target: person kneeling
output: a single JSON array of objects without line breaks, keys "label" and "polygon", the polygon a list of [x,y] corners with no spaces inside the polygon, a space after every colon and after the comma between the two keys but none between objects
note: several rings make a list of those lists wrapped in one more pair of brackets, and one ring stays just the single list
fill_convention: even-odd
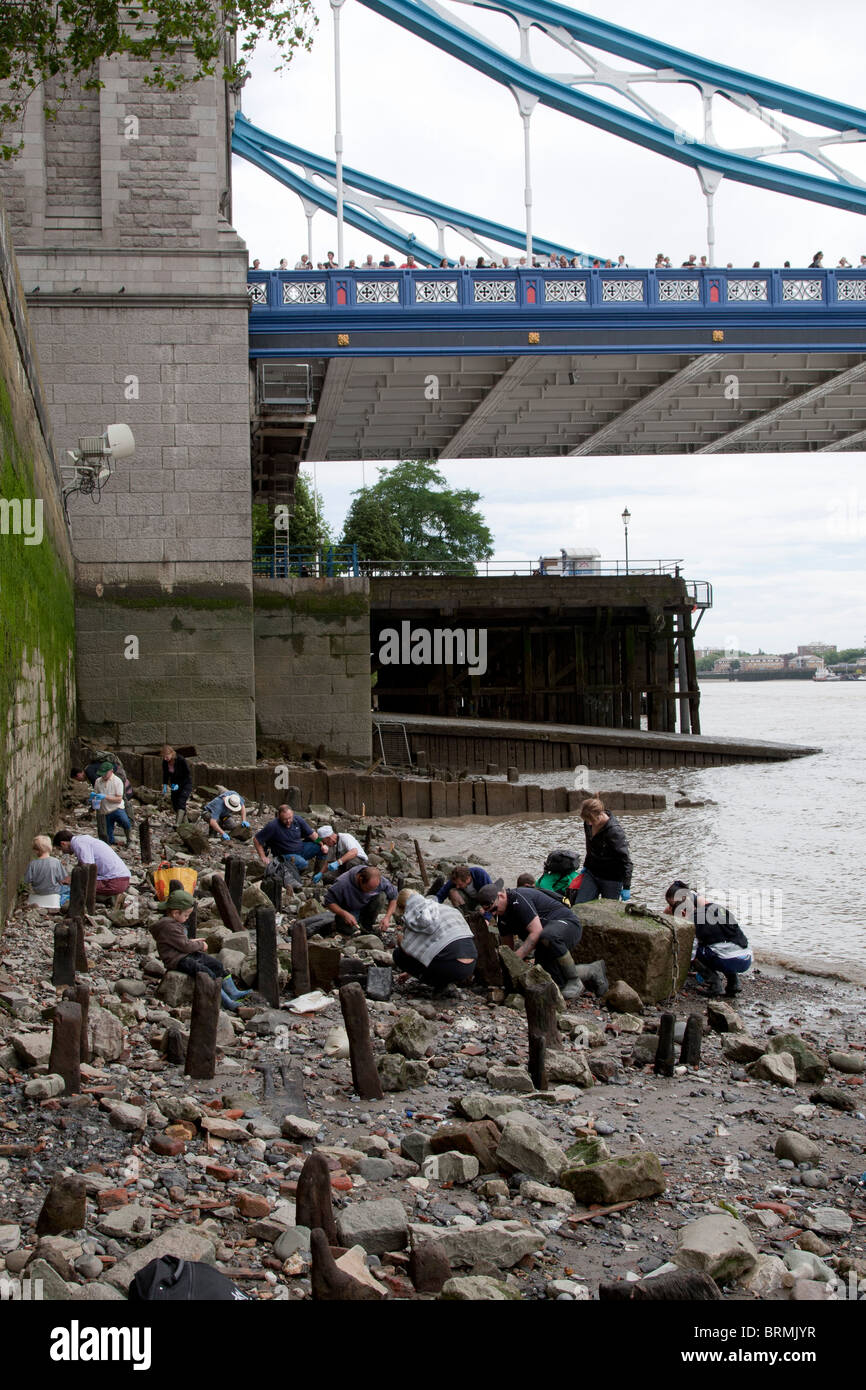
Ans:
[{"label": "person kneeling", "polygon": [[156,941],[159,955],[167,971],[172,970],[191,975],[203,972],[221,980],[221,996],[224,1006],[234,1012],[237,1008],[237,1001],[250,995],[251,990],[238,990],[222,963],[207,955],[207,942],[202,938],[188,938],[185,925],[194,907],[194,899],[187,891],[175,889],[171,892],[162,908],[165,913],[164,919],[150,929]]},{"label": "person kneeling", "polygon": [[457,908],[409,890],[402,890],[397,899],[397,910],[402,914],[404,929],[401,942],[393,951],[393,964],[438,991],[471,980],[477,959],[475,942],[464,916]]},{"label": "person kneeling", "polygon": [[723,991],[729,998],[741,993],[740,975],[751,967],[753,959],[747,938],[733,915],[719,905],[697,894],[681,881],[675,881],[666,892],[666,913],[691,923],[696,928],[692,959],[708,973],[707,985],[709,997],[719,997]]},{"label": "person kneeling", "polygon": [[479,905],[497,916],[500,939],[513,949],[515,935],[521,939],[515,953],[522,960],[534,952],[536,961],[553,979],[566,999],[581,997],[584,988],[571,952],[581,941],[582,927],[578,918],[563,902],[544,890],[528,887],[511,890],[499,889],[493,883],[481,890],[478,896]]}]

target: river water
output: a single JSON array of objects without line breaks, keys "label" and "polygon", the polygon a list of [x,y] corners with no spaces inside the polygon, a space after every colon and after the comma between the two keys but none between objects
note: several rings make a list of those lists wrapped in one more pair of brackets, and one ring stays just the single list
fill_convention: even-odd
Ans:
[{"label": "river water", "polygon": [[[866,897],[863,886],[866,847],[866,681],[818,684],[811,681],[706,682],[702,684],[701,719],[703,734],[760,739],[821,747],[820,754],[778,763],[657,771],[592,770],[590,789],[665,791],[669,808],[663,813],[622,816],[635,864],[632,898],[663,908],[663,889],[677,877],[735,911],[759,959],[833,973],[866,985]],[[549,848],[583,848],[582,827],[572,818],[466,823],[444,834],[451,853],[475,847],[510,884],[522,869],[537,874]],[[694,799],[709,798],[717,804],[696,809],[673,809],[679,791]],[[572,785],[567,773],[532,774],[541,785]]]}]

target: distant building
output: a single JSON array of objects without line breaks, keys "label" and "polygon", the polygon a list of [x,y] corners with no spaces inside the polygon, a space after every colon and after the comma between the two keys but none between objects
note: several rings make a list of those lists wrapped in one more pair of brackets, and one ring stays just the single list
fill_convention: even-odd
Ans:
[{"label": "distant building", "polygon": [[714,662],[713,671],[722,674],[730,672],[734,658],[730,657],[721,657]]},{"label": "distant building", "polygon": [[833,645],[820,642],[814,642],[804,646],[798,646],[797,652],[797,656],[818,655],[822,656],[837,650]]},{"label": "distant building", "polygon": [[757,655],[749,655],[742,658],[740,667],[745,671],[772,670],[781,669],[785,666],[784,658],[780,655],[762,653]]},{"label": "distant building", "polygon": [[797,656],[791,658],[788,664],[790,669],[818,669],[824,666],[824,662],[823,657],[806,651],[805,649],[800,649]]}]

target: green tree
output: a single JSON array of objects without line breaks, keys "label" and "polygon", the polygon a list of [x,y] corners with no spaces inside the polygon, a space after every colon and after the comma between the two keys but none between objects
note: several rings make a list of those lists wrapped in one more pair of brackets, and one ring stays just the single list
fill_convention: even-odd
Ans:
[{"label": "green tree", "polygon": [[[406,460],[391,469],[372,486],[357,492],[344,524],[343,539],[345,543],[358,544],[360,559],[393,559],[411,563],[417,572],[434,572],[445,567],[454,572],[473,573],[475,562],[492,555],[493,539],[477,506],[481,494],[467,489],[449,489],[442,474],[427,460]],[[396,538],[398,531],[403,545],[396,554],[384,554]]]},{"label": "green tree", "polygon": [[386,502],[370,487],[357,491],[344,523],[342,543],[357,546],[359,559],[377,562],[380,566],[395,561],[395,567],[408,558],[401,528]]},{"label": "green tree", "polygon": [[[334,541],[332,532],[324,518],[323,502],[320,494],[315,492],[304,474],[299,473],[296,478],[288,528],[288,543],[290,549],[315,550],[332,545]],[[280,531],[279,540],[285,544],[285,533]]]},{"label": "green tree", "polygon": [[[0,130],[8,132],[19,123],[29,97],[54,78],[47,114],[54,115],[58,103],[82,86],[91,89],[101,87],[96,68],[99,59],[121,55],[151,62],[154,66],[144,79],[148,84],[170,90],[218,71],[231,83],[242,83],[248,75],[248,60],[262,39],[276,46],[279,55],[277,70],[286,67],[296,48],[310,49],[317,20],[311,0],[233,0],[228,6],[213,0],[149,0],[139,5],[116,0],[0,0],[0,83],[4,92],[0,108]],[[226,42],[240,36],[236,61],[226,61],[230,49]],[[5,159],[12,156],[18,146],[3,142],[0,151]]]}]

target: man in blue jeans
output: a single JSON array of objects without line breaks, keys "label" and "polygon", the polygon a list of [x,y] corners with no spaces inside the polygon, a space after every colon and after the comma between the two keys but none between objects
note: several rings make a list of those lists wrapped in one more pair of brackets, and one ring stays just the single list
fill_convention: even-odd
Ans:
[{"label": "man in blue jeans", "polygon": [[278,808],[276,817],[265,824],[253,838],[254,850],[264,865],[268,862],[268,849],[275,857],[292,862],[299,871],[303,872],[311,861],[321,856],[323,852],[318,833],[301,817],[295,814],[291,807],[285,804]]}]

